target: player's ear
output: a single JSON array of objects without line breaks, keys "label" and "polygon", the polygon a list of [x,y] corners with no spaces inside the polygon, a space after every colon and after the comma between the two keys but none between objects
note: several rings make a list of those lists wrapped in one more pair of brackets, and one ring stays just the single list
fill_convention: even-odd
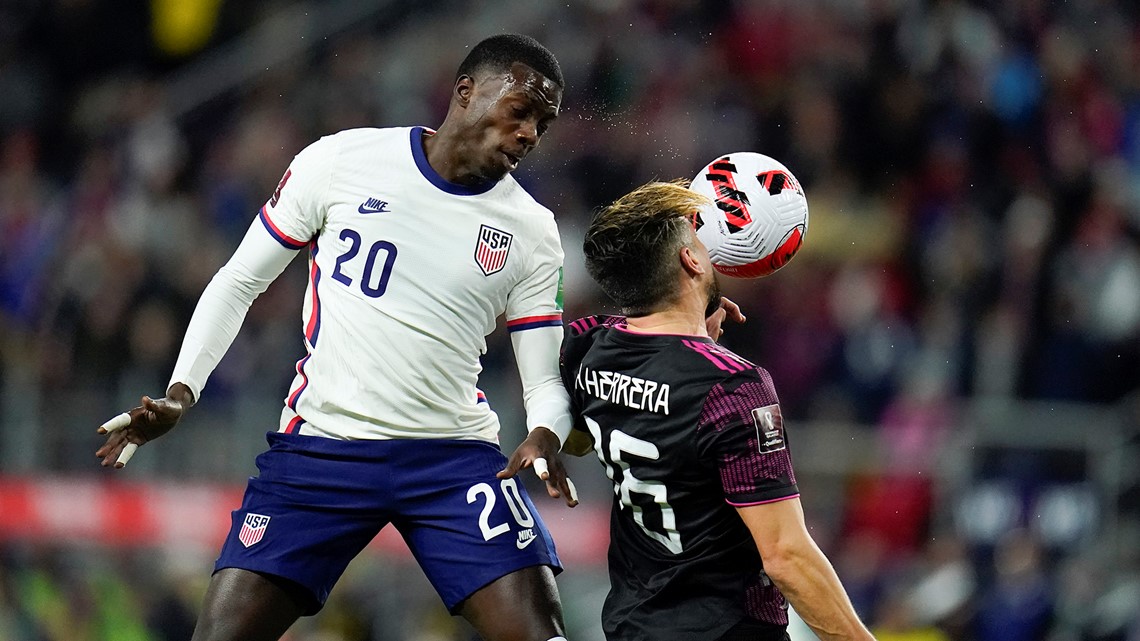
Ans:
[{"label": "player's ear", "polygon": [[462,107],[467,107],[470,103],[472,99],[474,91],[474,80],[471,76],[465,75],[461,75],[457,80],[453,90],[453,100]]},{"label": "player's ear", "polygon": [[679,258],[682,266],[686,273],[690,276],[702,275],[705,271],[704,264],[700,261],[695,249],[688,245],[680,247]]}]

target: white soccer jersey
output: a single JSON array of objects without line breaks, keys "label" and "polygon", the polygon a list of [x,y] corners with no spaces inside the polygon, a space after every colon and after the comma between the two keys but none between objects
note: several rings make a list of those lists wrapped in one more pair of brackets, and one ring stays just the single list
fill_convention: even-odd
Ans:
[{"label": "white soccer jersey", "polygon": [[171,382],[186,382],[197,398],[207,377],[232,341],[250,302],[280,273],[295,250],[308,249],[309,279],[302,319],[307,353],[296,365],[297,373],[285,401],[279,430],[341,439],[448,438],[498,441],[498,419],[476,387],[486,336],[494,330],[498,315],[505,313],[523,380],[529,426],[546,425],[564,437],[569,427],[568,400],[558,378],[557,359],[561,333],[561,270],[563,256],[552,212],[538,204],[510,175],[483,188],[470,188],[445,181],[428,165],[423,146],[424,128],[354,129],[322,138],[298,154],[233,257],[206,289],[189,327]]}]

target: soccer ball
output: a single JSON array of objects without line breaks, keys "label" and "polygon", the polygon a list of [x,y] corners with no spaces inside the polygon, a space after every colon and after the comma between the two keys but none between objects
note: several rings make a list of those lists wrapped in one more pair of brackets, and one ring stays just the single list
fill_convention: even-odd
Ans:
[{"label": "soccer ball", "polygon": [[722,156],[705,166],[689,185],[691,189],[709,198],[713,204],[694,213],[693,223],[698,237],[706,246],[715,269],[726,276],[741,278],[755,278],[769,275],[787,264],[800,248],[808,228],[808,210],[807,201],[801,185],[784,165],[771,157],[753,152],[738,152]]}]

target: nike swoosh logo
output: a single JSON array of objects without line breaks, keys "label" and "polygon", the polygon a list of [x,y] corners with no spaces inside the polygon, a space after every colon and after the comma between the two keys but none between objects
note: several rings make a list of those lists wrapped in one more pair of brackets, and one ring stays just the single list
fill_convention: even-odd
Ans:
[{"label": "nike swoosh logo", "polygon": [[369,198],[358,206],[358,213],[362,214],[385,213],[389,211],[387,207],[389,203],[377,198]]},{"label": "nike swoosh logo", "polygon": [[516,541],[516,545],[519,550],[521,550],[527,547],[537,539],[537,536],[525,540],[525,542],[520,541]]}]

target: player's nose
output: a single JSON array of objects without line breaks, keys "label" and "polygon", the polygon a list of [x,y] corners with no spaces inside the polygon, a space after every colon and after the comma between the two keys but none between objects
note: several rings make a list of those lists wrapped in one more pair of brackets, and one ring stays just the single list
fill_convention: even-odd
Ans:
[{"label": "player's nose", "polygon": [[520,143],[529,149],[537,144],[538,135],[537,134],[537,127],[535,123],[528,121],[523,121],[516,132],[516,137],[519,143]]}]

